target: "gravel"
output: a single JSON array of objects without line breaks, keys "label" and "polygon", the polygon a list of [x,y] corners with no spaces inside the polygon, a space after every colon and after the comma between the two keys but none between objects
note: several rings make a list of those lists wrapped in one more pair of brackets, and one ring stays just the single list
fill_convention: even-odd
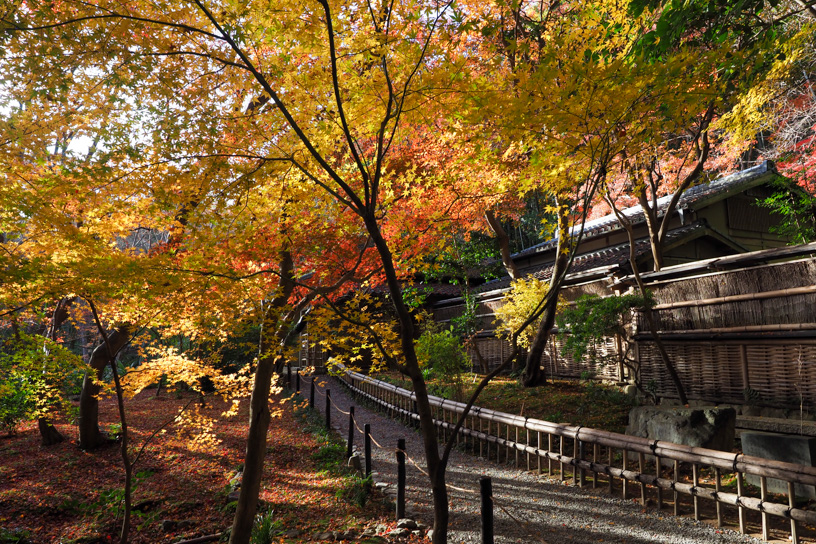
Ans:
[{"label": "gravel", "polygon": [[[719,529],[686,517],[674,517],[669,511],[640,506],[639,499],[624,500],[609,496],[605,490],[571,486],[568,467],[566,483],[507,465],[501,465],[454,449],[450,457],[447,474],[450,508],[449,543],[480,543],[480,514],[479,479],[484,476],[491,476],[495,503],[495,540],[496,544],[515,543],[532,543],[593,542],[639,544],[664,543],[668,544],[759,543],[763,541],[726,529]],[[398,438],[405,438],[408,459],[406,500],[409,517],[432,526],[432,498],[424,468],[421,436],[414,430],[358,404],[340,382],[334,379],[318,378],[320,385],[315,403],[318,410],[325,414],[325,388],[330,388],[335,407],[347,413],[351,405],[355,405],[355,418],[359,427],[355,432],[354,447],[361,453],[363,448],[362,425],[370,423],[373,442],[372,464],[375,480],[395,485],[397,471],[395,453]],[[348,417],[345,413],[332,412],[332,422],[345,438],[348,432]],[[526,462],[521,455],[521,468],[526,469]],[[616,480],[616,490],[620,490],[620,482]]]}]

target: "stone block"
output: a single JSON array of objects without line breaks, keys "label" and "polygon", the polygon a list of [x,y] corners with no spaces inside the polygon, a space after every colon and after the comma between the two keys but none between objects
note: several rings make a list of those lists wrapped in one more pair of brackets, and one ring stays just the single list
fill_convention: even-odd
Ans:
[{"label": "stone block", "polygon": [[726,451],[731,451],[734,445],[736,412],[733,407],[681,407],[644,406],[633,408],[630,412],[626,434],[691,446]]},{"label": "stone block", "polygon": [[[743,453],[747,455],[808,466],[816,466],[816,437],[770,433],[754,431],[743,431],[741,435]],[[795,494],[797,499],[816,499],[816,490],[814,486],[795,484]],[[767,483],[768,491],[772,493],[787,494],[787,482],[778,479],[768,478]],[[758,487],[760,486],[760,477],[750,474],[745,476],[749,483]]]}]

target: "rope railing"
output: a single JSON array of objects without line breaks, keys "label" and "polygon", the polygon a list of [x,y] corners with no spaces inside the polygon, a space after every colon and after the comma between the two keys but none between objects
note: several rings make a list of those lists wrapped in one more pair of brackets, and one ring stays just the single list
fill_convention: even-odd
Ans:
[{"label": "rope railing", "polygon": [[[740,532],[745,533],[745,510],[760,512],[764,538],[768,540],[768,515],[790,521],[792,542],[798,544],[797,523],[816,524],[816,512],[796,507],[794,484],[816,486],[816,468],[735,453],[688,446],[583,427],[553,423],[474,406],[468,414],[455,439],[468,441],[500,462],[520,464],[520,456],[526,456],[529,468],[531,459],[538,459],[538,471],[559,472],[559,477],[564,481],[566,467],[571,467],[574,485],[584,485],[584,474],[593,473],[592,484],[596,488],[600,476],[606,479],[609,490],[613,491],[615,480],[621,481],[622,493],[626,498],[630,481],[641,486],[641,500],[645,505],[647,488],[657,491],[658,505],[662,505],[664,491],[673,492],[677,514],[679,494],[692,497],[695,519],[700,519],[698,499],[714,501],[717,506],[717,524],[722,525],[721,503],[738,509]],[[417,396],[412,392],[359,373],[347,371],[338,377],[358,396],[371,402],[395,418],[416,422],[419,418],[415,405]],[[436,413],[434,423],[443,439],[449,436],[465,409],[466,404],[431,396],[428,402]],[[764,491],[768,477],[789,482],[787,496],[785,502],[775,502],[766,491],[759,497],[749,496],[742,483],[744,475],[759,476]],[[721,481],[723,474],[735,474],[737,479],[737,493],[722,490]],[[710,469],[715,475],[714,486],[700,484],[700,468]],[[680,477],[679,466],[692,467],[693,477],[689,479]],[[657,460],[651,473],[646,470],[646,457]],[[587,459],[584,449],[588,444],[592,459]],[[608,459],[600,459],[604,448]],[[570,441],[573,448],[572,453],[567,452]],[[526,441],[519,441],[520,430]],[[538,438],[532,445],[531,436]]]}]

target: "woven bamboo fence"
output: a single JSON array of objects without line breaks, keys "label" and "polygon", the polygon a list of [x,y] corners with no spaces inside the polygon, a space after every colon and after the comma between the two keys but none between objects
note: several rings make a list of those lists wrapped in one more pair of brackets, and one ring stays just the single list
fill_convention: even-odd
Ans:
[{"label": "woven bamboo fence", "polygon": [[[717,526],[723,526],[727,516],[735,516],[741,533],[746,533],[746,514],[748,510],[760,512],[763,539],[770,540],[769,518],[773,515],[789,522],[791,539],[795,544],[799,542],[798,523],[816,524],[816,512],[797,507],[794,484],[816,486],[816,468],[726,452],[686,446],[667,442],[516,416],[474,406],[467,414],[455,437],[456,443],[470,448],[485,457],[550,474],[579,486],[606,487],[610,493],[620,492],[624,499],[637,492],[644,507],[650,494],[654,496],[657,508],[662,509],[666,500],[671,501],[674,515],[691,506],[696,520],[702,519],[700,500],[714,501]],[[392,417],[411,423],[417,423],[416,398],[412,392],[358,373],[346,371],[340,377],[353,393],[377,405]],[[430,401],[440,439],[449,439],[465,409],[464,404],[432,396]],[[788,493],[783,503],[767,493],[767,478],[774,478],[788,482]],[[744,483],[746,473],[759,476],[761,484],[758,497],[749,492]],[[736,480],[736,490],[724,490],[723,479],[727,476]],[[681,507],[681,495],[690,496],[689,504]]]},{"label": "woven bamboo fence", "polygon": [[[746,402],[788,408],[816,405],[816,259],[806,259],[718,272],[654,283],[649,286],[656,301],[655,311],[659,328],[671,360],[676,366],[690,398],[709,401],[739,403]],[[645,386],[651,385],[659,396],[675,397],[674,388],[667,377],[642,315],[635,315],[635,326],[642,381]],[[792,336],[785,341],[769,337],[780,332]]]},{"label": "woven bamboo fence", "polygon": [[[764,405],[791,408],[816,405],[816,343],[772,341],[758,342],[737,342],[713,341],[709,342],[666,342],[665,347],[683,382],[689,398],[701,400],[741,404],[748,402]],[[660,396],[674,397],[674,388],[665,371],[654,343],[643,341],[638,343],[642,382],[647,389],[654,390]]]},{"label": "woven bamboo fence", "polygon": [[[597,352],[597,357],[577,360],[569,355],[562,352],[564,340],[556,335],[552,335],[540,362],[548,375],[565,378],[574,378],[589,377],[599,379],[620,380],[620,371],[617,362],[613,361],[617,354],[615,338],[606,338],[602,345],[596,346]],[[502,364],[511,352],[511,346],[506,339],[499,337],[488,337],[475,339],[476,348],[487,362],[491,371]],[[474,364],[474,370],[478,370],[477,359],[473,347],[468,347],[468,353]]]}]

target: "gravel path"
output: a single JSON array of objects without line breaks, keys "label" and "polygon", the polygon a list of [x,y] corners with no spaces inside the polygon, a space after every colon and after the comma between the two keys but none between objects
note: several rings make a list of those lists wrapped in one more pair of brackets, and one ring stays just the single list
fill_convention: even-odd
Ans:
[{"label": "gravel path", "polygon": [[[659,512],[654,507],[644,508],[632,499],[626,501],[610,497],[605,490],[575,487],[506,465],[499,465],[454,449],[451,455],[447,473],[451,513],[449,543],[480,543],[480,518],[479,477],[491,476],[493,484],[493,494],[498,508],[494,511],[496,543],[588,543],[593,542],[639,544],[664,543],[670,544],[759,543],[763,541],[728,530],[720,530],[686,517],[674,517],[667,511]],[[376,480],[396,484],[396,461],[394,452],[398,438],[406,438],[408,458],[421,466],[423,458],[421,438],[417,432],[357,403],[338,380],[318,377],[320,385],[315,401],[316,408],[325,413],[325,388],[330,388],[333,404],[345,413],[354,404],[356,420],[361,430],[365,423],[371,424],[372,439],[377,442],[372,449],[372,466]],[[432,499],[426,476],[409,461],[407,468],[407,510],[419,521],[432,526]],[[346,437],[348,430],[348,416],[334,410],[331,423]],[[363,433],[357,430],[353,442],[358,452],[363,450]],[[304,380],[305,393],[308,397],[308,381]]]}]

